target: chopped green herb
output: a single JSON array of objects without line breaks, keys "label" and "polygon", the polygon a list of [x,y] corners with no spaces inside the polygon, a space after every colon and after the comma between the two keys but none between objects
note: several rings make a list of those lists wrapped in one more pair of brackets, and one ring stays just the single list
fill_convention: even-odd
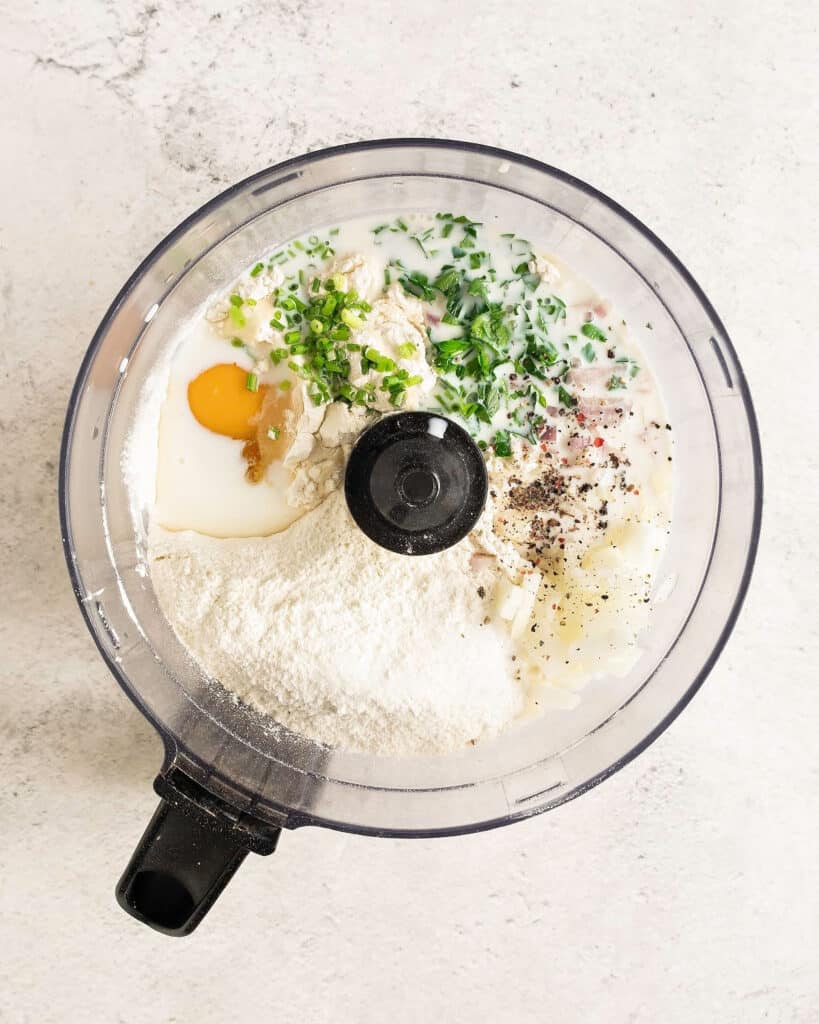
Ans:
[{"label": "chopped green herb", "polygon": [[571,409],[576,403],[576,399],[560,384],[557,389],[558,397],[560,404]]},{"label": "chopped green herb", "polygon": [[361,328],[364,324],[364,320],[350,309],[345,307],[341,312],[341,319],[349,328],[354,329]]},{"label": "chopped green herb", "polygon": [[511,457],[512,451],[509,432],[505,430],[496,431],[493,441],[495,452],[498,457]]},{"label": "chopped green herb", "polygon": [[250,276],[254,278],[261,274],[264,269],[264,264],[258,261],[254,266],[250,272]]},{"label": "chopped green herb", "polygon": [[601,329],[592,323],[584,323],[581,328],[581,332],[584,336],[593,340],[604,342],[608,339]]},{"label": "chopped green herb", "polygon": [[593,362],[596,358],[596,352],[591,342],[588,342],[583,345],[581,351],[587,362]]},{"label": "chopped green herb", "polygon": [[259,383],[257,374],[251,372],[247,374],[245,387],[249,392],[257,392],[259,387]]},{"label": "chopped green herb", "polygon": [[240,295],[236,294],[230,294],[229,301],[231,305],[237,308],[241,307],[244,303],[244,299]]},{"label": "chopped green herb", "polygon": [[398,354],[403,359],[408,359],[415,355],[417,350],[415,344],[412,342],[407,342],[398,346]]},{"label": "chopped green herb", "polygon": [[384,355],[374,348],[370,347],[364,351],[364,356],[373,366],[376,371],[384,373],[389,372],[395,369],[395,364],[393,360]]},{"label": "chopped green herb", "polygon": [[427,275],[419,272],[408,272],[399,277],[399,281],[404,290],[408,293],[416,297],[425,301],[433,301],[435,297],[435,290],[430,284]]},{"label": "chopped green herb", "polygon": [[277,426],[269,426],[267,432],[268,438],[274,441],[278,440],[281,432],[281,428]]},{"label": "chopped green herb", "polygon": [[627,386],[623,378],[616,375],[613,375],[608,381],[606,385],[607,390],[611,391],[614,390],[625,389]]}]

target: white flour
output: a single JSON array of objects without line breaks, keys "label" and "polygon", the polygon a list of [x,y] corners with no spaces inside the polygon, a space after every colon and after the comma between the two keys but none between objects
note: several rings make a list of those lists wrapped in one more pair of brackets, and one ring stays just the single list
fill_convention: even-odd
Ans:
[{"label": "white flour", "polygon": [[351,522],[342,491],[338,491],[284,532],[262,538],[218,540],[190,532],[158,532],[152,539],[152,580],[160,603],[179,636],[205,671],[244,700],[294,731],[334,746],[385,754],[451,750],[496,733],[523,712],[524,688],[515,680],[514,647],[507,628],[494,622],[483,624],[492,607],[492,576],[484,571],[479,579],[469,565],[475,550],[468,540],[436,555],[414,558],[389,552],[375,545]]}]

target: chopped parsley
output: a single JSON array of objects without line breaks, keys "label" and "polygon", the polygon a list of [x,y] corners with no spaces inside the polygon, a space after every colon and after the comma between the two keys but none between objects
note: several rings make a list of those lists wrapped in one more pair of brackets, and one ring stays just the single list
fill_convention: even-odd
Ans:
[{"label": "chopped parsley", "polygon": [[576,399],[568,392],[564,386],[558,385],[557,391],[560,404],[571,409],[576,403]]},{"label": "chopped parsley", "polygon": [[583,324],[581,328],[581,332],[585,337],[602,342],[607,342],[607,337],[602,330],[592,323],[588,322]]},{"label": "chopped parsley", "polygon": [[493,445],[496,455],[500,457],[510,457],[512,453],[509,431],[501,430],[494,434]]}]

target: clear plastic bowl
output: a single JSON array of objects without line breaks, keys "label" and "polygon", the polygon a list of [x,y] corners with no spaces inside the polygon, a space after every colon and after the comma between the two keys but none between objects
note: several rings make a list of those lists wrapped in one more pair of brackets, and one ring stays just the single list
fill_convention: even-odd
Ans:
[{"label": "clear plastic bowl", "polygon": [[[729,635],[747,587],[759,535],[762,490],[760,450],[754,413],[742,369],[721,322],[699,287],[670,251],[629,213],[586,184],[537,161],[485,146],[432,140],[399,140],[356,144],[317,152],[258,173],[213,199],[168,235],[137,269],[115,300],[96,333],[79,372],[68,410],[61,461],[60,497],[64,544],[75,591],[93,638],[124,690],[165,739],[166,758],[157,787],[167,795],[167,780],[190,780],[198,802],[209,800],[271,826],[292,828],[312,824],[376,835],[423,836],[453,834],[495,827],[557,806],[600,782],[645,749],[683,708],[705,678]],[[570,266],[608,297],[630,323],[653,325],[640,339],[662,388],[676,443],[673,530],[658,578],[656,605],[641,659],[626,678],[601,678],[587,689],[577,710],[550,713],[512,729],[496,741],[444,756],[385,758],[327,750],[269,725],[252,711],[233,702],[192,663],[160,611],[141,561],[145,535],[133,523],[121,470],[121,451],[147,374],[177,326],[212,292],[229,284],[262,250],[331,222],[387,212],[444,209],[461,212],[523,234]]]}]

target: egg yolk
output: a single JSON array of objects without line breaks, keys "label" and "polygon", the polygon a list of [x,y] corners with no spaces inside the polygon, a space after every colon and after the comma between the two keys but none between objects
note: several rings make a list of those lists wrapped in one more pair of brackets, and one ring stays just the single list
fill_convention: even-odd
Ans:
[{"label": "egg yolk", "polygon": [[267,389],[261,385],[255,392],[247,388],[248,372],[235,364],[217,364],[205,370],[189,383],[187,393],[189,406],[193,415],[202,426],[218,434],[239,440],[249,441],[256,437],[256,426]]}]

